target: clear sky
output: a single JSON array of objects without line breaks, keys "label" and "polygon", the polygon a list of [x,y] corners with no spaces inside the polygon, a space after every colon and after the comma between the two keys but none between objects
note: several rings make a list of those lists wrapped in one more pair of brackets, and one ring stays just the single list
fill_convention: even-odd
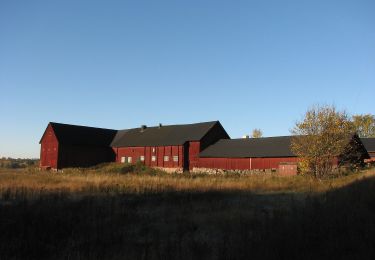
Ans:
[{"label": "clear sky", "polygon": [[0,4],[0,156],[25,157],[38,157],[40,148],[38,142],[49,121],[118,129],[137,127],[141,125],[173,124],[220,120],[232,138],[241,136],[256,128],[262,129],[265,136],[287,135],[295,123],[312,104],[332,104],[351,113],[375,113],[375,1],[315,0],[308,1],[296,0],[221,1],[217,0],[129,1],[51,1],[26,1],[2,0]]}]

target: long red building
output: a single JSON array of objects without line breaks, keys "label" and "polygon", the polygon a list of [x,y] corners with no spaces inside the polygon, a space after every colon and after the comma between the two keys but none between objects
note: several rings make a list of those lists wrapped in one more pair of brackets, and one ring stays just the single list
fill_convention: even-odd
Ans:
[{"label": "long red building", "polygon": [[[261,138],[231,139],[219,121],[201,123],[178,125],[161,125],[152,127],[142,126],[137,128],[121,130],[106,129],[55,123],[49,123],[40,141],[41,147],[40,164],[41,168],[60,169],[70,167],[86,167],[105,162],[132,163],[141,162],[148,166],[180,171],[207,169],[240,170],[277,170],[282,174],[297,174],[297,158],[290,149],[292,136]],[[361,160],[370,158],[367,151],[359,138],[355,135],[350,142],[356,142],[357,156]],[[372,144],[372,140],[366,140],[367,144]]]},{"label": "long red building", "polygon": [[294,174],[297,170],[297,157],[292,152],[290,148],[291,142],[291,136],[284,136],[282,137],[254,138],[220,140],[200,153],[200,161],[199,166],[203,168],[207,168],[231,170],[249,170],[280,169],[286,174]]}]

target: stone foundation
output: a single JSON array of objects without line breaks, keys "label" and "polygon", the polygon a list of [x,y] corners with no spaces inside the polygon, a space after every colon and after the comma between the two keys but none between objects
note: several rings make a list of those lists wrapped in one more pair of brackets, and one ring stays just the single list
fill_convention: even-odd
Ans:
[{"label": "stone foundation", "polygon": [[198,168],[194,167],[192,171],[189,171],[193,174],[201,174],[216,175],[235,174],[245,175],[260,174],[273,174],[277,172],[277,170],[275,169],[268,169],[262,170],[258,169],[248,170],[226,170],[222,169],[202,168]]},{"label": "stone foundation", "polygon": [[153,167],[153,168],[161,170],[171,174],[175,173],[179,173],[179,174],[183,173],[183,168],[173,168],[157,167]]}]

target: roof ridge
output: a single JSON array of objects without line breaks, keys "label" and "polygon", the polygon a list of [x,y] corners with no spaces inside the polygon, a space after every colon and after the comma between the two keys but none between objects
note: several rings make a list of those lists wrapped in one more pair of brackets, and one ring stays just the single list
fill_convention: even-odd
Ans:
[{"label": "roof ridge", "polygon": [[63,123],[53,122],[49,122],[49,124],[54,125],[68,126],[71,127],[81,127],[88,128],[99,129],[104,130],[119,131],[119,130],[107,128],[97,127],[89,126],[81,125],[69,124]]},{"label": "roof ridge", "polygon": [[256,138],[252,137],[248,138],[234,138],[228,140],[260,140],[264,139],[279,138],[293,137],[295,135],[287,135],[283,136],[278,136],[262,137]]}]

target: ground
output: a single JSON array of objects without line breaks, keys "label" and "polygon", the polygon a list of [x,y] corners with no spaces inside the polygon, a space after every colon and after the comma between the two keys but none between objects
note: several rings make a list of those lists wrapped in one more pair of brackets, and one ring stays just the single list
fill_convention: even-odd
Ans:
[{"label": "ground", "polygon": [[88,169],[69,169],[62,172],[41,172],[34,169],[0,170],[0,259],[20,259],[31,258],[44,259],[245,259],[317,259],[331,258],[348,259],[375,259],[375,171],[371,170],[323,180],[316,180],[307,176],[281,177],[269,174],[245,176],[231,174],[215,176],[181,174],[172,175],[140,167],[105,165],[100,167]]}]

